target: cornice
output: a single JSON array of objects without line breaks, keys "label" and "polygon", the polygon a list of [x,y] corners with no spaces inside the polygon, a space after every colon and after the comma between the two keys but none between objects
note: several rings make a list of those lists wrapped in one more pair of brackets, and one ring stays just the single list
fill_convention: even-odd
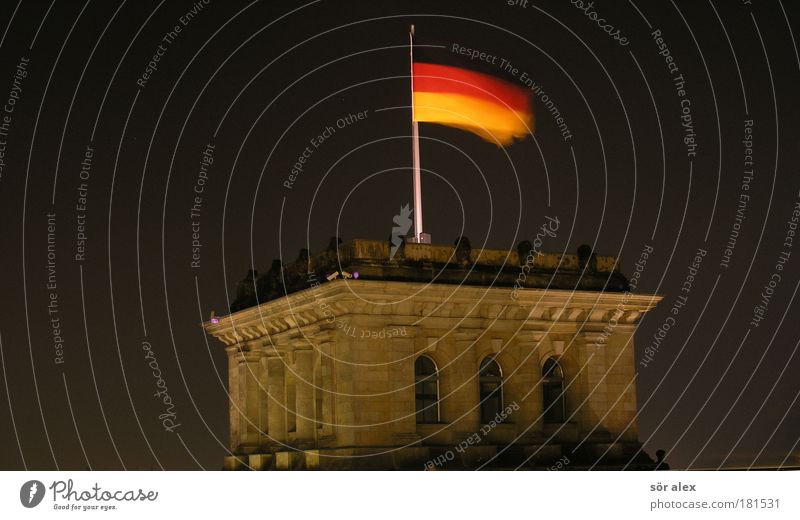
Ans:
[{"label": "cornice", "polygon": [[[228,346],[294,331],[305,336],[312,336],[321,333],[330,334],[331,318],[352,314],[370,314],[369,309],[391,304],[415,311],[408,316],[418,316],[417,309],[427,313],[438,307],[450,311],[454,305],[468,305],[470,310],[477,305],[481,312],[470,311],[470,315],[503,316],[499,319],[522,319],[549,322],[576,322],[634,324],[661,300],[663,296],[612,292],[574,291],[554,289],[523,289],[515,293],[516,299],[511,298],[512,290],[507,288],[383,281],[336,280],[218,318],[216,323],[208,322],[201,324],[207,332]],[[445,311],[444,315],[433,314],[437,318],[456,318]],[[372,314],[389,316],[383,309]]]}]

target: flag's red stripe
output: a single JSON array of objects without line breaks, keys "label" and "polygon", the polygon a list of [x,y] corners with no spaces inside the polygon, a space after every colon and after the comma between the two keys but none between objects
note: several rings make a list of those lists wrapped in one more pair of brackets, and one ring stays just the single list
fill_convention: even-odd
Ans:
[{"label": "flag's red stripe", "polygon": [[419,92],[453,93],[475,97],[501,104],[507,104],[510,109],[521,112],[530,112],[530,91],[524,88],[482,73],[475,72],[452,66],[415,62],[414,66],[414,91]]}]

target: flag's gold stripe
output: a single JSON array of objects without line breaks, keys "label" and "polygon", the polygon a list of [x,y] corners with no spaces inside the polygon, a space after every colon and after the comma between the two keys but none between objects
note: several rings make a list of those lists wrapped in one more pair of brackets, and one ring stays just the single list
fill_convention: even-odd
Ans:
[{"label": "flag's gold stripe", "polygon": [[515,138],[521,138],[533,132],[533,114],[515,111],[501,104],[460,94],[429,92],[414,92],[414,117],[416,121],[435,123],[455,127],[472,132],[491,142],[505,146],[512,143]]}]

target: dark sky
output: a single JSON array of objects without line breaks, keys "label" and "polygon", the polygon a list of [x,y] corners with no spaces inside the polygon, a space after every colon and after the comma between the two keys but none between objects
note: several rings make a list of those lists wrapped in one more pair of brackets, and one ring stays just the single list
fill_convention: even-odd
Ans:
[{"label": "dark sky", "polygon": [[[411,202],[407,29],[414,22],[420,37],[480,50],[508,61],[535,84],[536,134],[504,150],[460,130],[426,124],[421,126],[425,224],[435,243],[449,243],[462,233],[475,245],[506,249],[534,236],[546,216],[557,216],[563,224],[545,249],[572,252],[586,242],[601,254],[620,255],[622,271],[630,276],[643,249],[653,247],[636,292],[664,294],[663,303],[643,320],[636,336],[637,363],[661,326],[671,324],[649,366],[638,365],[639,436],[649,453],[663,447],[673,468],[798,463],[800,369],[797,290],[800,279],[800,248],[783,245],[800,191],[800,104],[796,103],[800,66],[796,44],[800,18],[795,2],[597,0],[587,12],[568,1],[445,1],[193,2],[4,1],[0,19],[0,103],[14,102],[0,134],[4,162],[0,184],[2,239],[0,469],[219,469],[227,440],[226,361],[221,344],[205,336],[198,324],[213,310],[223,315],[239,281],[251,266],[265,271],[274,257],[293,262],[300,248],[323,249],[329,237],[386,239],[399,206]],[[282,185],[310,140],[347,115],[366,111],[366,118],[337,129],[312,155],[290,191]],[[143,341],[158,361],[180,427],[165,432]],[[192,267],[192,206],[206,148],[214,146],[195,229],[202,244],[199,267]],[[698,249],[707,250],[683,308],[672,314]],[[573,138],[564,141],[545,100],[559,110]],[[54,363],[53,317],[63,340],[63,363]],[[617,41],[598,27],[593,10],[628,39]],[[774,286],[757,327],[751,323],[770,279]],[[745,136],[752,142],[753,178],[745,182]],[[48,261],[48,214],[53,214],[55,252]],[[85,259],[76,262],[79,225],[85,236]],[[144,79],[149,60],[160,51],[157,69]],[[775,267],[783,251],[790,253],[780,271]],[[736,229],[739,233],[731,252],[724,251]],[[81,179],[88,147],[94,155]],[[652,34],[660,30],[666,52]],[[679,70],[669,71],[666,53]],[[692,133],[696,149],[683,140]]]}]

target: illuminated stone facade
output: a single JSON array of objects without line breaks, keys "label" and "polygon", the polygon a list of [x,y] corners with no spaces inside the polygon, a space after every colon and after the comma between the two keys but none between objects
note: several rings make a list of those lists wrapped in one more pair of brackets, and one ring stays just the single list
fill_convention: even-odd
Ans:
[{"label": "illuminated stone facade", "polygon": [[[559,461],[572,469],[622,467],[638,450],[633,335],[637,321],[661,299],[657,296],[631,294],[612,256],[542,254],[524,271],[517,251],[471,250],[464,240],[456,247],[408,243],[389,261],[389,242],[354,240],[311,258],[303,252],[297,264],[286,268],[275,264],[289,294],[250,306],[247,300],[269,290],[270,282],[251,273],[256,283],[240,285],[238,311],[203,325],[208,333],[224,343],[228,355],[230,403],[230,455],[225,458],[225,469],[385,469],[546,468]],[[633,461],[633,467],[646,466],[650,461],[643,453]]]}]

